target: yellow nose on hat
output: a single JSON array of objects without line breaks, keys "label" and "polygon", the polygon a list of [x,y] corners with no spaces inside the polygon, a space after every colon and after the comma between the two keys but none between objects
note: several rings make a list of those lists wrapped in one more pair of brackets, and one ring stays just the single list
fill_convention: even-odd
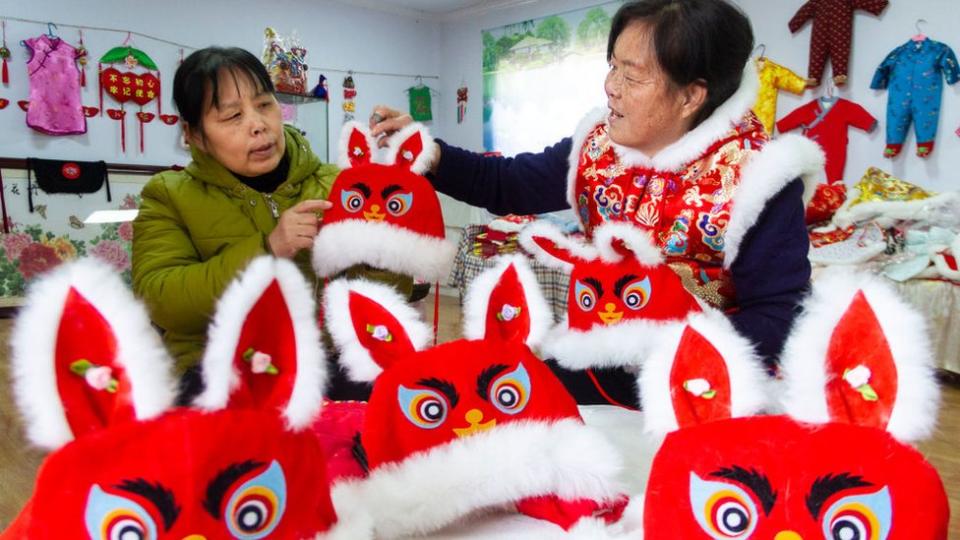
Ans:
[{"label": "yellow nose on hat", "polygon": [[776,534],[774,540],[802,540],[802,537],[797,533],[791,530],[784,530],[786,531],[781,531]]},{"label": "yellow nose on hat", "polygon": [[605,311],[597,313],[603,323],[608,325],[617,323],[623,316],[623,311],[616,311],[616,305],[613,303],[605,303]]},{"label": "yellow nose on hat", "polygon": [[183,538],[183,540],[206,540],[206,539],[203,535],[199,535],[193,534]]}]

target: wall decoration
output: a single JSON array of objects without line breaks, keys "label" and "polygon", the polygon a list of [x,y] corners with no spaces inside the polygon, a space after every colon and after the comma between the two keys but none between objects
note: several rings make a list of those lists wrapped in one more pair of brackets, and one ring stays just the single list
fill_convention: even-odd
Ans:
[{"label": "wall decoration", "polygon": [[354,115],[356,108],[355,99],[357,92],[352,75],[350,71],[343,81],[343,94],[344,100],[342,106],[344,113],[343,123],[345,123],[354,119]]},{"label": "wall decoration", "polygon": [[308,67],[305,61],[307,50],[303,47],[299,38],[293,33],[285,40],[278,35],[275,29],[268,27],[264,30],[264,48],[262,61],[266,67],[276,90],[280,92],[302,95],[307,94],[307,73]]},{"label": "wall decoration", "polygon": [[23,45],[28,49],[30,57],[26,65],[30,88],[29,101],[26,120],[28,127],[47,135],[70,135],[87,133],[86,119],[81,101],[80,72],[77,65],[78,51],[52,31],[55,25],[49,24],[47,33],[23,41]]},{"label": "wall decoration", "polygon": [[610,2],[590,8],[579,9],[542,18],[524,21],[483,31],[483,134],[485,150],[510,155],[552,144],[573,132],[579,120],[592,109],[606,104],[603,83],[607,68],[606,47],[612,15],[622,2]]},{"label": "wall decoration", "polygon": [[463,82],[457,92],[457,123],[462,124],[464,120],[466,112],[466,107],[468,99],[468,88]]},{"label": "wall decoration", "polygon": [[11,52],[6,43],[6,21],[0,21],[0,32],[2,32],[2,44],[0,44],[0,60],[2,60],[2,83],[5,85],[9,84],[9,76],[8,61],[11,57]]}]

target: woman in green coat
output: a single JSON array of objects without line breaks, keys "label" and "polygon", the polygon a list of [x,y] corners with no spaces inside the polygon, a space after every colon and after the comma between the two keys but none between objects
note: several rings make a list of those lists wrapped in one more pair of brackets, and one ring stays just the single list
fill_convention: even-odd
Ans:
[{"label": "woman in green coat", "polygon": [[325,200],[338,170],[335,166],[321,163],[298,130],[283,126],[280,107],[266,69],[254,55],[242,49],[211,47],[194,52],[179,66],[174,79],[174,98],[192,154],[192,161],[184,170],[159,172],[143,189],[141,208],[134,224],[132,273],[134,290],[146,303],[154,324],[162,330],[165,343],[176,359],[178,370],[184,374],[182,396],[185,400],[202,388],[197,367],[205,344],[207,327],[216,302],[229,283],[256,256],[267,254],[294,260],[307,278],[317,282],[309,261],[309,250],[319,229],[321,213],[331,205]]}]

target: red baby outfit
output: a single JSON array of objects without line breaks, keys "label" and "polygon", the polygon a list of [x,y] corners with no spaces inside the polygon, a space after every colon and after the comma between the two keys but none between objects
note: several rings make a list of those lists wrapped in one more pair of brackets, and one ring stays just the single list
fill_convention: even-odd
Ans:
[{"label": "red baby outfit", "polygon": [[860,9],[878,15],[888,6],[888,0],[809,0],[800,8],[789,22],[789,29],[794,34],[808,21],[813,21],[811,40],[808,77],[811,81],[810,86],[818,86],[821,81],[827,57],[831,60],[834,82],[838,85],[844,85],[847,79],[854,11]]},{"label": "red baby outfit", "polygon": [[798,108],[776,123],[778,130],[782,133],[801,127],[805,136],[817,142],[826,154],[826,184],[819,185],[807,211],[807,222],[812,223],[828,220],[845,199],[844,172],[847,154],[848,136],[848,127],[852,126],[867,131],[872,131],[878,122],[860,105],[844,99],[822,97]]}]

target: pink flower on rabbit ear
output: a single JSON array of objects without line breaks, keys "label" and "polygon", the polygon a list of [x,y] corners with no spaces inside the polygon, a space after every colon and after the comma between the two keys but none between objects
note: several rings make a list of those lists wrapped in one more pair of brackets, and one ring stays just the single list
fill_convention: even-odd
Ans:
[{"label": "pink flower on rabbit ear", "polygon": [[98,367],[91,367],[85,372],[84,377],[88,385],[97,390],[105,390],[109,388],[110,384],[113,379],[112,374],[112,369],[108,366],[100,366]]}]

